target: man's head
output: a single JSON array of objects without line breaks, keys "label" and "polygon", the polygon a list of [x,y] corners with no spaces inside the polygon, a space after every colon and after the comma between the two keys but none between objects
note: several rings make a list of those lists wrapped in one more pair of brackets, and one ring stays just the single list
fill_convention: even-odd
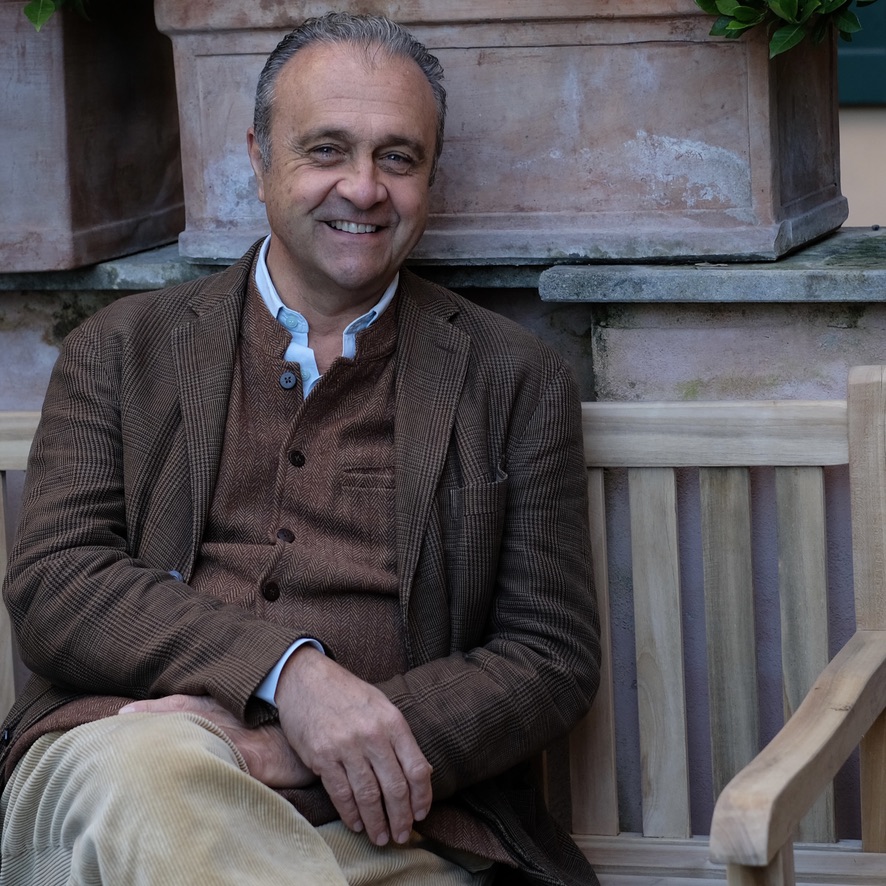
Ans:
[{"label": "man's head", "polygon": [[346,44],[358,49],[411,59],[418,65],[432,89],[437,112],[436,147],[431,178],[432,182],[443,146],[446,106],[446,93],[442,83],[443,71],[438,59],[402,27],[382,16],[330,12],[320,17],[309,19],[286,36],[269,56],[258,81],[254,113],[253,130],[265,163],[270,163],[270,131],[276,82],[282,68],[296,53],[313,44]]},{"label": "man's head", "polygon": [[283,40],[268,62],[259,83],[255,122],[247,134],[249,156],[272,231],[267,264],[283,301],[299,311],[309,307],[342,318],[359,308],[366,311],[388,286],[423,232],[429,213],[429,189],[440,150],[445,102],[439,63],[405,31],[384,19],[333,13],[307,22]]}]

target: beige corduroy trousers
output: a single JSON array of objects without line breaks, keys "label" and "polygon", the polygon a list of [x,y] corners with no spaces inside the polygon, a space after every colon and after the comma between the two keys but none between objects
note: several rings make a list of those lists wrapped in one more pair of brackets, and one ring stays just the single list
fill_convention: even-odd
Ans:
[{"label": "beige corduroy trousers", "polygon": [[38,740],[19,763],[2,796],[2,860],[0,864],[0,886],[233,886],[340,886],[364,884],[391,886],[478,886],[491,882],[492,870],[473,872],[422,847],[417,834],[415,843],[378,848],[337,821],[314,829],[290,804],[249,775],[241,755],[223,733],[207,720],[191,714],[131,714],[94,722],[63,733],[53,733]]}]

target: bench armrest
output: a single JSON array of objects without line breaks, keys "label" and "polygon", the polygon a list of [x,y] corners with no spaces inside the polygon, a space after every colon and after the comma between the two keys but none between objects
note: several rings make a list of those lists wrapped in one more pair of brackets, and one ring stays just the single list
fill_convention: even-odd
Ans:
[{"label": "bench armrest", "polygon": [[824,670],[796,712],[768,745],[728,783],[717,801],[711,826],[710,855],[714,862],[764,867],[791,838],[799,823],[886,706],[886,631],[858,631]]}]

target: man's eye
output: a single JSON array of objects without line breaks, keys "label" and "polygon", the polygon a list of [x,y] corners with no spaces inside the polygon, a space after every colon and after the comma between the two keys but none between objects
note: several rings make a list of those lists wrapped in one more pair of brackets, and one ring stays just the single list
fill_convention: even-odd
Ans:
[{"label": "man's eye", "polygon": [[312,149],[311,153],[320,160],[329,160],[337,158],[341,152],[335,146],[329,145],[322,145]]},{"label": "man's eye", "polygon": [[396,152],[392,152],[381,156],[381,163],[392,169],[405,171],[413,166],[414,162],[411,157]]}]

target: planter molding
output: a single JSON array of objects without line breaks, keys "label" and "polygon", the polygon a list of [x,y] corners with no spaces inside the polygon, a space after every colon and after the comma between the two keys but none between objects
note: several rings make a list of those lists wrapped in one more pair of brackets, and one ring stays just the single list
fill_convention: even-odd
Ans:
[{"label": "planter molding", "polygon": [[[515,264],[601,261],[773,259],[838,227],[847,218],[847,202],[840,192],[835,47],[800,47],[770,62],[764,33],[729,42],[708,37],[711,21],[691,0],[491,0],[481,4],[464,0],[379,0],[349,4],[354,10],[384,13],[405,25],[442,60],[449,97],[446,143],[434,189],[429,226],[413,257],[434,262]],[[243,4],[240,0],[219,0],[198,4],[178,0],[155,0],[156,23],[173,41],[182,135],[187,223],[179,242],[183,257],[230,261],[267,230],[245,150],[245,131],[251,120],[255,85],[264,60],[282,36],[303,17],[325,13],[329,6],[320,2]]]},{"label": "planter molding", "polygon": [[0,220],[0,269],[5,272],[70,269],[138,251],[175,240],[184,219],[174,78],[169,41],[154,28],[151,0],[132,0],[115,10],[93,1],[89,23],[67,9],[55,15],[39,34],[24,16],[22,0],[0,0],[0,78],[4,97],[0,104],[0,193],[3,205]]}]

